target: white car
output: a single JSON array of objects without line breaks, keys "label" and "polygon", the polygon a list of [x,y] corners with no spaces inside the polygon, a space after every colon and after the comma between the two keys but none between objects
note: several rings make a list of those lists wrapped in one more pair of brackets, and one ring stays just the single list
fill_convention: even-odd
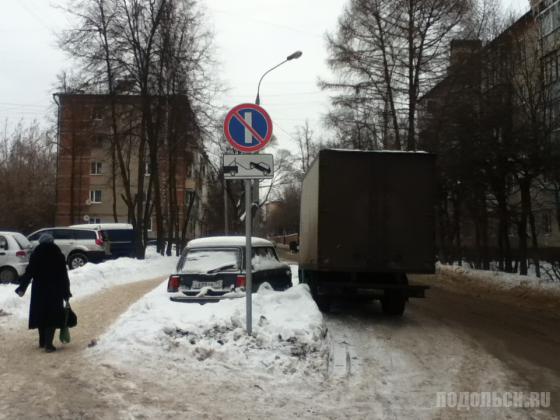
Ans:
[{"label": "white car", "polygon": [[55,227],[41,229],[29,235],[27,238],[31,243],[33,247],[38,246],[40,235],[47,234],[53,236],[54,242],[65,256],[69,269],[74,269],[82,266],[88,262],[100,262],[106,260],[109,256],[109,248],[102,231],[92,229],[61,227]]},{"label": "white car", "polygon": [[32,246],[25,236],[16,232],[4,232],[0,231],[0,283],[5,283],[16,282],[20,276],[24,273],[29,262],[29,258],[32,251]]}]

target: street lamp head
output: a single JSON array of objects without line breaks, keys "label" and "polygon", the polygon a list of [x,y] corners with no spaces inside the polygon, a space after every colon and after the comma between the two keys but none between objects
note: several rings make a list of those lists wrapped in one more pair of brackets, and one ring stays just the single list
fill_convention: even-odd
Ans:
[{"label": "street lamp head", "polygon": [[302,51],[297,51],[288,56],[286,60],[289,61],[293,59],[297,59],[301,57],[302,55]]},{"label": "street lamp head", "polygon": [[285,60],[273,67],[266,71],[261,77],[258,84],[257,90],[257,94],[255,102],[258,105],[260,105],[260,94],[259,96],[261,82],[266,74],[277,68],[288,61],[299,58],[303,55],[301,51],[297,51],[289,55]]}]

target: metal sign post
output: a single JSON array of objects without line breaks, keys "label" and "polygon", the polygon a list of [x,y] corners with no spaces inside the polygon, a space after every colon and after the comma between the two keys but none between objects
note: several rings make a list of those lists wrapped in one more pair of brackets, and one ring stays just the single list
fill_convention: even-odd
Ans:
[{"label": "metal sign post", "polygon": [[252,154],[264,148],[270,141],[272,134],[272,122],[266,111],[262,107],[252,104],[242,104],[235,107],[228,112],[224,121],[224,133],[229,143],[237,150],[247,154],[239,155],[225,155],[223,160],[224,180],[229,179],[244,179],[245,193],[245,220],[246,238],[245,263],[246,315],[246,329],[248,334],[252,335],[252,191],[252,179],[272,178],[274,172],[272,155],[266,155]]},{"label": "metal sign post", "polygon": [[252,246],[251,242],[252,236],[252,208],[251,179],[244,179],[245,189],[245,217],[246,239],[246,254],[245,261],[246,265],[245,269],[246,277],[246,283],[245,287],[246,293],[246,327],[248,336],[252,334],[252,267],[251,263],[252,257]]}]

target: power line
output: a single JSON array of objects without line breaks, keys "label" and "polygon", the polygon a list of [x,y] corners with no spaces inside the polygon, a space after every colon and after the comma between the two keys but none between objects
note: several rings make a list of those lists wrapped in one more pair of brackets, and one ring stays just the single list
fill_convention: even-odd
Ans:
[{"label": "power line", "polygon": [[25,2],[27,0],[20,0],[16,3],[18,4],[35,20],[39,23],[46,29],[50,32],[54,32],[52,28],[47,25],[43,20],[43,19],[38,16],[34,11],[27,6]]},{"label": "power line", "polygon": [[232,16],[243,17],[243,21],[252,21],[260,24],[264,24],[264,25],[277,27],[282,29],[286,29],[304,34],[315,37],[323,38],[323,34],[320,34],[303,30],[299,28],[293,27],[272,22],[264,20],[257,19],[250,17],[245,14],[237,13],[223,10],[208,8],[213,12],[227,15]]}]

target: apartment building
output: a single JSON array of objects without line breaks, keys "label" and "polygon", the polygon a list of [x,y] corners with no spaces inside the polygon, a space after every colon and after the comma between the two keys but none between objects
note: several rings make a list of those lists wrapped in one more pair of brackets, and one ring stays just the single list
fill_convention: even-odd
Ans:
[{"label": "apartment building", "polygon": [[[464,254],[475,248],[496,259],[507,247],[515,255],[520,246],[522,197],[520,186],[525,170],[532,170],[510,153],[512,147],[520,154],[531,153],[531,148],[549,145],[548,139],[554,140],[554,130],[560,114],[554,104],[559,104],[560,80],[553,76],[549,63],[551,55],[557,57],[551,39],[557,36],[555,31],[542,32],[541,27],[544,17],[538,17],[532,11],[523,15],[494,39],[484,44],[479,40],[455,40],[450,45],[450,62],[446,77],[437,84],[422,98],[419,113],[420,144],[427,149],[441,154],[440,159],[446,160],[451,152],[456,166],[444,169],[442,173],[451,175],[442,189],[445,193],[440,217],[441,243],[448,248],[463,247],[452,252]],[[531,217],[533,221],[542,258],[556,258],[560,249],[560,197],[558,189],[548,180],[540,176],[532,179],[530,194],[531,198],[531,213],[525,230],[530,253],[532,248]],[[460,170],[464,172],[472,184],[469,188],[468,205],[463,202]],[[534,128],[527,116],[529,110],[539,113]],[[558,5],[542,11],[560,11]],[[555,73],[560,71],[556,60],[553,67]],[[556,21],[560,25],[560,14],[554,14]],[[519,171],[516,176],[512,173],[514,166]],[[477,178],[480,185],[486,185],[477,189]],[[537,124],[542,120],[547,123],[541,125]]]},{"label": "apartment building", "polygon": [[[58,105],[58,142],[56,196],[56,225],[67,225],[81,223],[130,222],[132,218],[127,200],[147,200],[149,195],[153,202],[155,186],[149,189],[151,170],[148,145],[142,141],[143,125],[141,109],[142,101],[138,95],[119,95],[113,98],[107,95],[73,93],[55,95]],[[204,215],[203,208],[207,195],[206,175],[207,159],[200,140],[200,133],[194,121],[189,103],[183,95],[165,98],[165,122],[158,132],[161,137],[161,144],[158,148],[158,160],[159,188],[164,224],[171,224],[181,231],[185,230],[189,238],[204,233]],[[153,210],[152,216],[146,221],[151,237],[155,236],[156,228]],[[129,184],[131,193],[127,196],[125,185]],[[115,142],[113,136],[116,131],[118,138]]]}]

